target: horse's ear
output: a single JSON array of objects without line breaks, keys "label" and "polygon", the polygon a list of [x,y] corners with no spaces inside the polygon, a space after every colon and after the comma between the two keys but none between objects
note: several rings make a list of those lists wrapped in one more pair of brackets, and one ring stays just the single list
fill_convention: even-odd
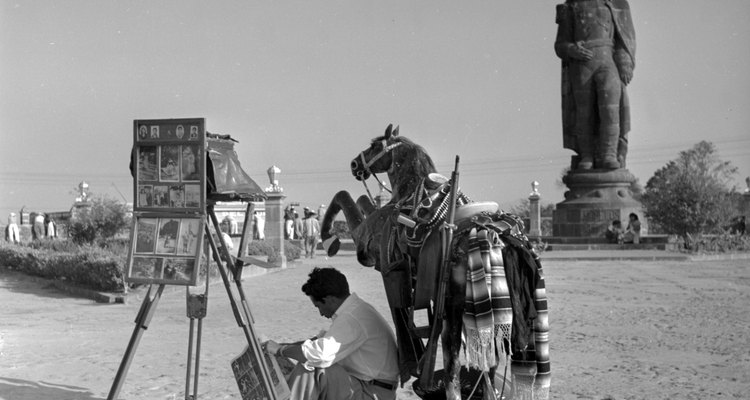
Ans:
[{"label": "horse's ear", "polygon": [[399,135],[399,127],[401,126],[395,126],[397,127],[393,130],[392,135],[393,137],[394,135],[394,137]]},{"label": "horse's ear", "polygon": [[391,124],[389,124],[385,131],[384,137],[387,139],[391,136],[393,125]]}]

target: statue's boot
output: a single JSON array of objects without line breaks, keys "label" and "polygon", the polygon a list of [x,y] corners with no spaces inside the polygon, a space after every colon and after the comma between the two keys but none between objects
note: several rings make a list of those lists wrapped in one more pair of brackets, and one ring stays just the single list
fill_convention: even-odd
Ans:
[{"label": "statue's boot", "polygon": [[579,152],[581,158],[578,164],[577,169],[582,170],[589,170],[593,168],[593,151],[591,143],[591,139],[590,138],[586,140],[582,140],[579,144]]},{"label": "statue's boot", "polygon": [[578,154],[582,160],[578,161],[578,165],[577,169],[590,169],[594,167],[594,146],[592,146],[593,138],[589,135],[579,135],[578,146]]},{"label": "statue's boot", "polygon": [[617,153],[619,137],[619,124],[615,124],[603,128],[601,132],[600,141],[601,168],[606,169],[616,169],[620,168],[620,163],[617,158]]}]

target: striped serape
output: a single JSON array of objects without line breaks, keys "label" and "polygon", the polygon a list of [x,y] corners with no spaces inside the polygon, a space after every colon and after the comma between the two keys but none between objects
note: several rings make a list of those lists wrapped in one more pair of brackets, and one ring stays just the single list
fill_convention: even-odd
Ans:
[{"label": "striped serape", "polygon": [[464,322],[464,354],[467,366],[485,371],[498,364],[497,354],[507,352],[504,343],[510,343],[513,318],[512,307],[503,264],[502,250],[505,245],[494,230],[473,228],[469,234],[467,276]]}]

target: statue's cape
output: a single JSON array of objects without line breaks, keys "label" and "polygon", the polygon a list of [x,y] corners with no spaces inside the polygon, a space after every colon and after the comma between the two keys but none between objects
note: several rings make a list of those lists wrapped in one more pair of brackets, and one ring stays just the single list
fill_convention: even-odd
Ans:
[{"label": "statue's cape", "polygon": [[635,63],[635,52],[636,48],[635,31],[628,2],[624,0],[613,0],[615,1],[605,3],[612,12],[614,22],[616,26],[617,33],[625,49],[630,54],[634,67]]}]

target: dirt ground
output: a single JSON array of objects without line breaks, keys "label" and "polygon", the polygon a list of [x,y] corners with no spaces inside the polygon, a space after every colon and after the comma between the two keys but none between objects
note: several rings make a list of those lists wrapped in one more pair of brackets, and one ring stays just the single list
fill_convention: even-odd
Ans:
[{"label": "dirt ground", "polygon": [[[750,337],[746,328],[750,325],[750,260],[724,261],[551,261],[544,264],[550,314],[551,399],[740,399],[750,397]],[[134,324],[145,290],[131,292],[125,304],[100,304],[84,298],[71,297],[46,283],[0,268],[0,398],[7,400],[95,400],[106,399],[134,329]],[[329,321],[320,316],[299,290],[312,266],[336,266],[348,276],[353,291],[388,315],[379,273],[358,266],[352,256],[338,256],[330,261],[323,258],[292,263],[286,269],[246,279],[244,284],[259,336],[287,342],[307,337],[328,326]],[[144,333],[122,386],[119,399],[184,399],[189,320],[186,316],[185,287],[167,287],[149,326]],[[208,314],[204,321],[198,399],[240,399],[229,362],[244,350],[246,341],[234,318],[223,283],[210,285]],[[398,399],[417,400],[409,381],[398,393]]]}]

